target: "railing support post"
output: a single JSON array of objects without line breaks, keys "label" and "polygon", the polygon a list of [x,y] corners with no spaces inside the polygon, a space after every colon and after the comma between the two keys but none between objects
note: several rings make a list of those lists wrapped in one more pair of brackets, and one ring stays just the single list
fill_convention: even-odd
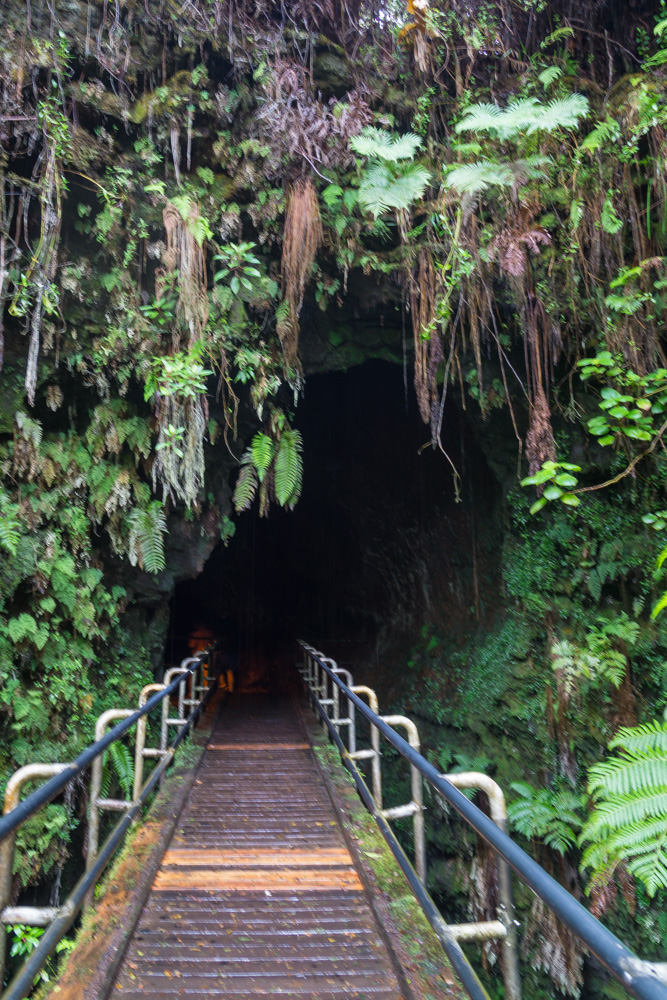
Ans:
[{"label": "railing support post", "polygon": [[[0,845],[0,990],[4,979],[7,944],[5,926],[8,921],[4,919],[11,896],[14,855],[15,851],[16,833],[12,832]],[[68,768],[70,764],[30,764],[19,769],[11,776],[6,786],[3,814],[9,813],[19,804],[22,787],[29,781],[41,778],[48,778],[60,773]],[[39,908],[40,912],[46,912],[46,908]]]},{"label": "railing support post", "polygon": [[[519,967],[518,942],[517,928],[514,909],[510,867],[501,856],[496,854],[500,903],[498,916],[507,931],[502,941],[502,966],[506,1000],[521,1000],[521,983]],[[488,798],[491,818],[504,833],[508,834],[508,818],[504,794],[500,786],[492,778],[480,772],[462,772],[442,775],[458,789],[474,788],[484,792]]]}]

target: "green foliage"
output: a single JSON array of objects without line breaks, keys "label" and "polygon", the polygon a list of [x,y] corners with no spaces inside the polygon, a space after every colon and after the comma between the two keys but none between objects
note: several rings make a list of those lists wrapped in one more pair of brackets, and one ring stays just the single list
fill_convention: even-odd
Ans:
[{"label": "green foliage", "polygon": [[251,444],[251,450],[252,464],[257,472],[259,483],[263,482],[276,453],[275,443],[269,435],[259,432],[253,438]]},{"label": "green foliage", "polygon": [[553,668],[559,680],[559,689],[566,702],[575,693],[583,680],[590,682],[593,687],[598,688],[604,680],[617,689],[622,683],[627,671],[627,657],[624,649],[635,645],[640,627],[623,613],[610,619],[598,616],[594,625],[588,629],[583,645],[579,645],[570,640],[562,640],[554,644],[551,652]]},{"label": "green foliage", "polygon": [[557,129],[577,129],[580,118],[589,115],[589,102],[585,96],[576,93],[562,99],[554,99],[544,104],[534,97],[511,100],[505,110],[495,104],[481,103],[468,107],[464,116],[456,125],[456,133],[470,131],[476,134],[483,132],[491,132],[503,140],[512,139],[520,135],[530,135],[540,132],[551,132]]},{"label": "green foliage", "polygon": [[232,294],[238,295],[242,288],[248,291],[253,291],[253,282],[249,279],[262,277],[256,265],[260,262],[252,252],[256,244],[252,242],[238,244],[230,244],[221,248],[219,253],[213,257],[213,261],[220,261],[223,266],[214,273],[214,282],[228,281]]},{"label": "green foliage", "polygon": [[275,473],[274,488],[277,501],[280,505],[292,510],[300,497],[303,476],[302,447],[302,439],[298,430],[286,429],[281,434],[275,460]]},{"label": "green foliage", "polygon": [[134,760],[129,748],[118,740],[110,745],[107,752],[109,763],[120,787],[124,799],[131,802],[133,798],[134,766]]},{"label": "green foliage", "polygon": [[413,157],[422,145],[422,139],[410,133],[400,136],[380,129],[369,127],[350,140],[350,145],[358,154],[369,158],[370,162],[363,173],[358,193],[358,203],[377,218],[391,208],[397,211],[408,209],[414,202],[422,197],[430,180],[430,172],[420,164],[414,162],[404,163]]},{"label": "green foliage", "polygon": [[237,513],[250,508],[259,488],[260,514],[267,515],[272,496],[279,505],[292,510],[298,501],[301,491],[303,474],[302,439],[299,431],[289,427],[281,411],[273,411],[269,434],[259,431],[253,438],[241,461],[241,467],[232,499]]},{"label": "green foliage", "polygon": [[159,501],[152,501],[146,509],[135,508],[128,516],[129,540],[129,557],[132,565],[139,565],[146,573],[157,573],[165,568],[164,537],[167,527],[163,504]]},{"label": "green foliage", "polygon": [[537,513],[550,502],[558,501],[569,507],[577,507],[581,500],[571,491],[578,485],[578,479],[572,473],[581,471],[581,467],[570,463],[560,463],[546,460],[539,471],[534,475],[525,478],[520,482],[522,487],[533,485],[540,487],[544,487],[542,495],[530,508],[530,515]]},{"label": "green foliage", "polygon": [[16,556],[20,538],[19,505],[11,502],[8,494],[4,489],[0,489],[0,547],[12,556]]},{"label": "green foliage", "polygon": [[606,885],[618,864],[623,864],[629,872],[643,882],[650,897],[667,885],[667,724],[655,722],[638,727],[621,729],[608,746],[619,753],[590,768],[588,788],[595,804],[594,810],[586,822],[580,838],[582,844],[587,846],[582,857],[582,870],[592,869],[592,886]]},{"label": "green foliage", "polygon": [[518,793],[520,797],[508,805],[508,816],[514,829],[528,838],[538,838],[559,854],[563,855],[576,844],[578,831],[582,828],[581,813],[587,797],[577,794],[568,788],[553,789],[545,788],[537,789],[525,781],[511,783],[512,790]]}]

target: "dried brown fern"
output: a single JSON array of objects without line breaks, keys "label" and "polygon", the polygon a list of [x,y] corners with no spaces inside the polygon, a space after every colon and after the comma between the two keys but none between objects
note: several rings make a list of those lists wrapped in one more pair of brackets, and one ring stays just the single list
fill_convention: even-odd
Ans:
[{"label": "dried brown fern", "polygon": [[298,369],[298,348],[299,326],[298,319],[307,282],[310,276],[315,257],[323,238],[322,226],[316,190],[310,178],[301,178],[291,185],[287,193],[281,269],[284,297],[289,309],[288,320],[278,323],[278,332],[281,342],[286,368]]}]

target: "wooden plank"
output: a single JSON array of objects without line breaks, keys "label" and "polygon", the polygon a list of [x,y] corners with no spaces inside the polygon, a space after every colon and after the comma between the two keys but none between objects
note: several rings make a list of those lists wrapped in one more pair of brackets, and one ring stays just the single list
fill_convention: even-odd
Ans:
[{"label": "wooden plank", "polygon": [[309,743],[304,742],[302,743],[230,743],[207,744],[206,750],[246,750],[250,751],[265,750],[307,750],[311,748]]},{"label": "wooden plank", "polygon": [[302,890],[313,891],[335,889],[361,892],[363,887],[355,869],[292,869],[257,869],[220,870],[198,869],[161,870],[157,875],[153,885],[154,891],[194,890],[223,890],[240,891]]},{"label": "wooden plank", "polygon": [[307,868],[320,867],[351,866],[353,861],[347,848],[328,848],[314,847],[308,850],[290,849],[266,849],[260,848],[239,850],[203,849],[173,849],[166,851],[161,868],[178,867],[233,867],[238,868],[267,867],[303,867]]}]

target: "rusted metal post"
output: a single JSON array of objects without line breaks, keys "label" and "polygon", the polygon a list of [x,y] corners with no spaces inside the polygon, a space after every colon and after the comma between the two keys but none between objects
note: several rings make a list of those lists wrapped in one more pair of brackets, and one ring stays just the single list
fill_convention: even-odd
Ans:
[{"label": "rusted metal post", "polygon": [[[13,908],[8,907],[11,896],[16,833],[11,833],[0,845],[0,988],[3,982],[6,956],[6,937],[5,928],[6,924],[15,922],[32,923],[29,919],[18,921],[13,919]],[[31,780],[51,777],[60,773],[68,768],[70,764],[35,764],[24,766],[16,771],[6,784],[3,814],[9,813],[19,804],[22,787]],[[24,916],[39,916],[49,922],[53,919],[52,908],[31,908],[29,915],[24,911],[29,908],[21,908]],[[44,926],[42,922],[32,924],[36,926]]]},{"label": "rusted metal post", "polygon": [[[388,819],[394,819],[413,815],[413,830],[415,850],[415,869],[420,880],[425,886],[426,882],[426,860],[424,814],[422,778],[418,770],[411,764],[411,789],[412,799],[410,803],[403,806],[399,806],[384,810],[382,814]],[[414,722],[405,716],[394,715],[381,717],[386,724],[394,727],[399,726],[405,729],[411,747],[420,753],[420,741],[418,731]]]},{"label": "rusted metal post", "polygon": [[[518,939],[513,900],[510,868],[506,861],[497,855],[498,884],[500,901],[498,918],[506,933],[494,936],[503,938],[502,959],[503,975],[507,1000],[521,1000],[521,985],[518,955]],[[484,792],[488,798],[491,818],[504,833],[508,833],[508,818],[504,794],[500,786],[492,778],[480,772],[463,772],[442,775],[459,789],[474,788]],[[456,929],[451,929],[456,934]]]}]

